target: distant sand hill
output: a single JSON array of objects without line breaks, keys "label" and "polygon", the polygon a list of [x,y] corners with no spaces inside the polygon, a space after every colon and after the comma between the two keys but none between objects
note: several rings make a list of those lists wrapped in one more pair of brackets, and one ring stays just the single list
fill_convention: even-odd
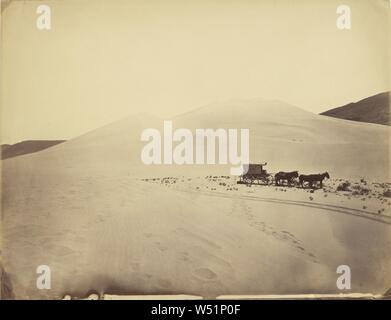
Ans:
[{"label": "distant sand hill", "polygon": [[324,115],[344,119],[372,123],[387,125],[391,125],[390,118],[390,92],[385,92],[367,98],[354,103],[350,103],[346,105],[326,111],[320,114]]},{"label": "distant sand hill", "polygon": [[26,140],[28,141],[23,141],[12,145],[6,144],[1,145],[1,159],[5,159],[14,157],[26,154],[37,152],[45,149],[60,143],[64,142],[66,140]]}]

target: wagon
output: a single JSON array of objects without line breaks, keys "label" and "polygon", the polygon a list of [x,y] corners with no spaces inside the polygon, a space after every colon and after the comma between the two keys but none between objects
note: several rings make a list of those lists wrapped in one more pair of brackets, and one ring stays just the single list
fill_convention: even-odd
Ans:
[{"label": "wagon", "polygon": [[240,176],[239,181],[236,183],[241,184],[260,184],[267,185],[273,182],[273,178],[271,174],[267,173],[267,171],[262,167],[267,165],[267,163],[263,163],[265,164],[249,164],[248,166],[248,170],[245,174]]}]

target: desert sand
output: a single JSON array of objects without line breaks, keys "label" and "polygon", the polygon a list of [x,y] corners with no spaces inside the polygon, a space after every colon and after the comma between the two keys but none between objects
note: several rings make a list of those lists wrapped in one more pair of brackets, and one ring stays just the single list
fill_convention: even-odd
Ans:
[{"label": "desert sand", "polygon": [[[2,263],[14,297],[25,299],[31,298],[58,299],[68,294],[81,298],[92,291],[111,294],[190,294],[213,298],[222,294],[271,294],[340,293],[336,286],[338,265],[350,265],[352,272],[352,292],[381,294],[391,287],[391,239],[390,200],[386,195],[389,188],[389,126],[362,123],[316,115],[279,101],[268,101],[257,99],[215,103],[172,118],[175,127],[198,128],[250,128],[250,159],[255,163],[267,161],[268,172],[297,170],[301,173],[329,172],[331,179],[325,182],[324,190],[313,191],[297,188],[236,185],[236,177],[229,177],[228,166],[147,166],[141,163],[140,152],[143,144],[140,140],[140,132],[148,127],[161,128],[163,120],[144,114],[130,117],[42,151],[2,161]],[[37,290],[36,285],[36,267],[43,264],[50,266],[52,275],[52,290]],[[338,185],[347,181],[358,188],[337,192]]]}]

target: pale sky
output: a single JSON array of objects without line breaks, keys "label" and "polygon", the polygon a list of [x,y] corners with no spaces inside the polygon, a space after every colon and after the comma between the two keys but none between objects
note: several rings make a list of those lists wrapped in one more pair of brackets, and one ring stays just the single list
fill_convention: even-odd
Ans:
[{"label": "pale sky", "polygon": [[[45,1],[12,1],[2,12],[2,56],[1,133],[2,143],[13,143],[28,139],[69,139],[131,114],[146,112],[167,118],[214,101],[222,101],[234,98],[255,98],[278,99],[316,113],[379,93],[390,89],[390,3],[385,0],[356,0],[352,1],[316,0],[128,0],[49,0]],[[345,4],[351,6],[352,22],[351,30],[340,30],[336,27],[337,5]],[[41,3],[51,7],[52,30],[38,30],[36,26],[37,8]]]}]

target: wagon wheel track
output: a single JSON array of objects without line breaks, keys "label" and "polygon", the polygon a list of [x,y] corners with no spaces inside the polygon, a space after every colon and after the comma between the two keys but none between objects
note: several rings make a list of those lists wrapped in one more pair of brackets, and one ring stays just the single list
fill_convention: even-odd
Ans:
[{"label": "wagon wheel track", "polygon": [[287,200],[275,198],[270,198],[253,196],[243,195],[228,195],[224,193],[216,191],[216,192],[201,191],[199,190],[195,191],[179,189],[176,188],[176,190],[183,192],[203,195],[212,196],[230,199],[234,198],[237,199],[241,199],[253,201],[257,201],[275,203],[289,205],[293,205],[314,208],[324,210],[331,212],[336,212],[351,215],[385,224],[391,225],[391,217],[385,215],[363,210],[350,208],[336,205],[305,201],[295,200]]}]

